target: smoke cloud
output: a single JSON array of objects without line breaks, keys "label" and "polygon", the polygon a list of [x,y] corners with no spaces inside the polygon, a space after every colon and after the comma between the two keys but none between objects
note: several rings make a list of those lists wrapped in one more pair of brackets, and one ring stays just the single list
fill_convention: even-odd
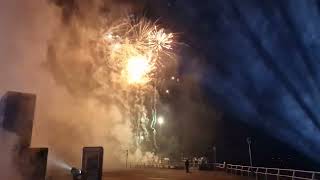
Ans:
[{"label": "smoke cloud", "polygon": [[[64,5],[60,6],[54,3],[43,0],[24,1],[18,0],[6,0],[0,2],[0,79],[0,96],[9,90],[33,93],[37,94],[37,100],[32,141],[32,147],[49,147],[49,159],[51,154],[74,166],[80,166],[82,150],[83,146],[103,146],[105,150],[105,167],[123,167],[126,155],[126,150],[132,148],[132,125],[123,109],[120,103],[113,102],[114,88],[105,90],[109,97],[99,97],[97,93],[91,94],[96,84],[90,84],[90,81],[85,81],[89,78],[90,62],[92,57],[87,56],[89,49],[79,48],[82,44],[82,35],[90,35],[90,31],[81,28],[80,21],[75,21],[75,16],[69,15],[73,10]],[[78,1],[75,14],[77,18],[81,18],[81,22],[90,27],[95,27],[97,13],[102,13],[100,8],[108,8],[108,3],[101,5],[100,1]],[[134,160],[143,159],[145,154],[138,149],[129,156]],[[78,35],[76,44],[65,44],[74,35]],[[1,158],[6,157],[7,151],[6,146],[1,146]],[[6,166],[2,172],[12,168],[1,162],[0,166]],[[51,54],[52,47],[59,51]],[[58,59],[60,64],[56,64],[52,59]],[[1,141],[5,139],[11,143],[10,139],[1,137]],[[60,40],[66,37],[66,41]],[[67,48],[71,48],[68,54]],[[148,157],[154,156],[149,153]]]}]

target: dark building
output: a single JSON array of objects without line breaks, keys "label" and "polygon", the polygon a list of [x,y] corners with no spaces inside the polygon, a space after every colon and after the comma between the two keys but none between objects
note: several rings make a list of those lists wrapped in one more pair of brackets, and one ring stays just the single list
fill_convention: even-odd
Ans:
[{"label": "dark building", "polygon": [[24,179],[22,180],[45,180],[46,174],[47,161],[48,153],[48,148],[23,148],[16,152],[14,158],[13,158],[19,172]]},{"label": "dark building", "polygon": [[8,92],[0,99],[0,123],[3,129],[12,133],[18,136],[18,141],[13,151],[13,159],[16,166],[20,174],[24,180],[44,180],[46,175],[46,171],[48,152],[48,148],[30,148],[31,142],[34,116],[36,101],[36,96],[32,94],[16,92]]},{"label": "dark building", "polygon": [[83,149],[82,166],[82,170],[84,173],[83,177],[81,178],[84,180],[101,180],[102,178],[103,158],[103,148],[101,147],[84,147]]},{"label": "dark building", "polygon": [[2,126],[5,130],[12,132],[18,135],[20,141],[20,145],[25,147],[29,147],[31,143],[32,132],[34,115],[36,102],[36,96],[32,94],[23,93],[15,92],[7,92],[1,99],[0,105],[0,109]]}]

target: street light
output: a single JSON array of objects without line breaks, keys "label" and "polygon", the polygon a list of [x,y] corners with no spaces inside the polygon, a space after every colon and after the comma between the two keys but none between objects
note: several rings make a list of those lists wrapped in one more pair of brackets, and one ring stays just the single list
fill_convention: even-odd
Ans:
[{"label": "street light", "polygon": [[251,143],[252,141],[250,137],[247,137],[246,142],[247,140],[249,153],[250,163],[251,168],[253,166],[252,159],[251,145]]},{"label": "street light", "polygon": [[159,116],[157,122],[158,120],[158,124],[161,125],[164,123],[164,118],[161,116]]}]

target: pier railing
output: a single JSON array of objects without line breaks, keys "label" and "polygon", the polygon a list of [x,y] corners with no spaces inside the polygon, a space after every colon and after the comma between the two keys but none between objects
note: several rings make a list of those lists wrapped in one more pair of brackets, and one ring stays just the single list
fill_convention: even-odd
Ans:
[{"label": "pier railing", "polygon": [[264,180],[271,179],[278,179],[276,180],[283,179],[290,179],[295,180],[293,179],[308,180],[319,180],[320,178],[320,172],[314,171],[310,171],[291,169],[272,168],[262,167],[255,167],[245,166],[239,165],[227,164],[225,168],[227,172],[235,175],[246,176],[253,176],[257,179],[255,180],[262,179],[266,179]]},{"label": "pier railing", "polygon": [[[214,166],[214,170],[221,170],[233,175],[245,176],[249,176],[254,178],[257,180],[283,180],[287,179],[296,180],[320,180],[320,172],[316,171],[311,171],[291,169],[287,169],[275,168],[248,166],[231,164],[221,163],[207,164]],[[175,162],[177,163],[163,164],[151,164],[145,163],[137,164],[131,167],[146,168],[159,168],[180,169],[184,169],[184,162]],[[189,163],[191,168],[196,169],[200,166],[198,164]]]}]

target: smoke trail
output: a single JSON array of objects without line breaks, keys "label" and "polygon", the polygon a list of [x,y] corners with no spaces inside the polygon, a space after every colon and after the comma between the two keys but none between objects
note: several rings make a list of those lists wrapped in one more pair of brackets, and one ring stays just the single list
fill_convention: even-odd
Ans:
[{"label": "smoke trail", "polygon": [[55,166],[56,168],[60,168],[67,171],[70,171],[72,167],[62,160],[58,158],[52,154],[51,154],[48,161],[50,167],[51,166]]},{"label": "smoke trail", "polygon": [[150,126],[153,132],[153,138],[154,148],[158,149],[158,147],[156,139],[157,131],[156,131],[157,115],[157,93],[156,88],[154,88],[153,103],[152,116],[152,120]]}]

